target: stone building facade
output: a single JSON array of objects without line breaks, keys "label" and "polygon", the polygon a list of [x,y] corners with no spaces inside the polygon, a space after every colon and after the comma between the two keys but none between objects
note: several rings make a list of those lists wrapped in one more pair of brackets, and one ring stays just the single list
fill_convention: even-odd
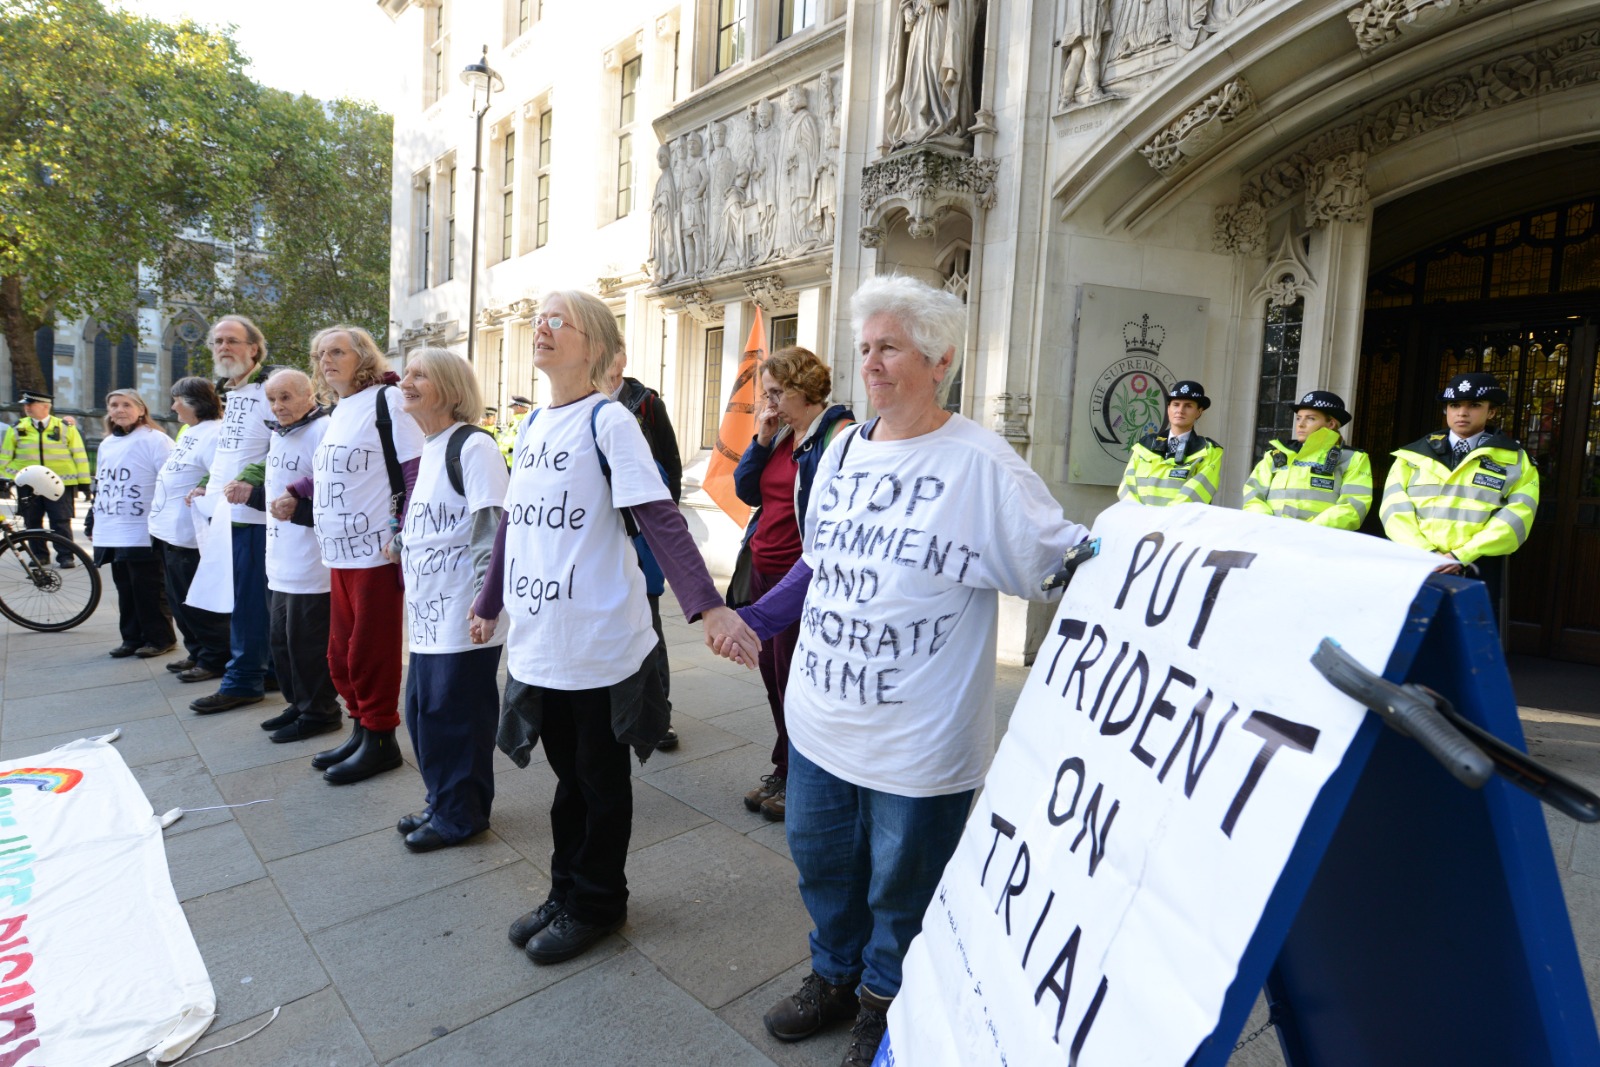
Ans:
[{"label": "stone building facade", "polygon": [[[667,395],[692,474],[704,456],[758,306],[774,343],[805,343],[834,365],[836,397],[868,415],[849,331],[848,296],[864,276],[909,271],[964,296],[970,309],[965,361],[953,404],[1010,441],[1078,518],[1107,507],[1128,443],[1159,415],[1162,385],[1198,377],[1215,401],[1199,427],[1228,450],[1220,502],[1231,505],[1266,440],[1287,430],[1294,398],[1311,387],[1339,391],[1356,412],[1350,435],[1386,469],[1388,451],[1436,426],[1439,384],[1465,369],[1495,370],[1514,396],[1503,425],[1530,448],[1546,484],[1539,524],[1510,571],[1509,643],[1521,651],[1600,663],[1600,9],[1566,0],[707,0],[675,6],[608,3],[603,21],[568,0],[423,3],[381,0],[415,28],[420,63],[396,122],[395,347],[464,338],[464,243],[456,237],[453,278],[419,275],[440,252],[442,174],[469,174],[473,128],[456,72],[483,47],[508,86],[487,116],[478,369],[491,383],[531,381],[525,327],[544,288],[587,285],[625,316],[633,373]],[[713,558],[731,559],[733,526],[693,493],[686,509]],[[1024,656],[1044,615],[1015,604],[1004,607],[1003,654]],[[537,178],[552,175],[548,244],[538,241]],[[552,105],[557,115],[548,158],[526,138]],[[430,100],[425,84],[444,50],[448,87]],[[622,196],[619,138],[629,134],[631,196]],[[513,130],[522,145],[509,169],[493,147]],[[627,123],[620,93],[630,83],[639,93]]]}]

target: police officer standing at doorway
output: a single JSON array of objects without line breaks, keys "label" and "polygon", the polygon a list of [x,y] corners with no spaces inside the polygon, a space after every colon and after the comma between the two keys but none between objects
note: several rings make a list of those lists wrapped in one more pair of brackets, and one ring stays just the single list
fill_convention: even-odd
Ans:
[{"label": "police officer standing at doorway", "polygon": [[1211,403],[1200,383],[1184,379],[1173,386],[1166,406],[1167,424],[1165,432],[1146,435],[1133,445],[1118,497],[1153,506],[1195,503],[1210,504],[1215,496],[1220,479],[1223,449],[1219,443],[1194,432],[1194,425]]},{"label": "police officer standing at doorway", "polygon": [[1493,375],[1485,372],[1467,372],[1449,380],[1438,399],[1445,404],[1447,429],[1430,434],[1392,453],[1396,460],[1386,482],[1380,514],[1388,538],[1441,555],[1437,572],[1455,574],[1474,568],[1488,589],[1492,615],[1498,622],[1504,559],[1526,542],[1539,502],[1539,471],[1519,443],[1490,425],[1509,398]]},{"label": "police officer standing at doorway", "polygon": [[[53,395],[39,391],[25,391],[21,398],[25,416],[6,438],[6,444],[0,454],[0,478],[13,481],[20,468],[36,464],[46,466],[60,477],[67,490],[58,500],[47,500],[37,494],[18,492],[18,517],[26,528],[42,528],[46,516],[53,531],[72,539],[71,523],[74,515],[73,490],[92,498],[92,480],[83,439],[76,427],[51,414]],[[71,556],[56,560],[57,568],[71,568],[74,564]]]},{"label": "police officer standing at doorway", "polygon": [[1267,452],[1246,481],[1243,492],[1243,510],[1294,519],[1338,529],[1358,530],[1370,510],[1372,495],[1372,473],[1367,453],[1346,446],[1339,431],[1353,418],[1340,397],[1328,390],[1312,390],[1301,397],[1296,407],[1292,445],[1273,439]]}]

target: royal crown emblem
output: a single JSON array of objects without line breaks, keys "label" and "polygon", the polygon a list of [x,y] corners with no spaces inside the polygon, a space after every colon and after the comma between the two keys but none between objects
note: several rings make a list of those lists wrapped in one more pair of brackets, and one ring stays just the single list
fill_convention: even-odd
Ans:
[{"label": "royal crown emblem", "polygon": [[1151,325],[1149,315],[1145,313],[1137,323],[1132,321],[1125,323],[1123,330],[1126,352],[1130,355],[1138,354],[1153,357],[1157,356],[1165,339],[1166,331],[1161,325]]}]

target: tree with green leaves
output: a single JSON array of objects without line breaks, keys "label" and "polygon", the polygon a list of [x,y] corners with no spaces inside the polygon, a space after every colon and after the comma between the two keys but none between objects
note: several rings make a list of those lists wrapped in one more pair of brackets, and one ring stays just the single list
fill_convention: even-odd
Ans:
[{"label": "tree with green leaves", "polygon": [[35,348],[35,332],[60,317],[136,308],[141,262],[160,271],[165,252],[184,229],[206,226],[224,230],[240,227],[256,199],[255,180],[269,165],[260,131],[260,88],[244,75],[245,61],[231,37],[186,22],[175,26],[107,8],[98,0],[5,0],[0,10],[0,222],[0,319],[18,386],[45,389]]}]

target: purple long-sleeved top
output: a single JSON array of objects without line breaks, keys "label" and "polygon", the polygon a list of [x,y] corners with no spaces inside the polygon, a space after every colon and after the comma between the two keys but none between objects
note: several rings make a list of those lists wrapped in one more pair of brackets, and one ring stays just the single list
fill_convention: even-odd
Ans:
[{"label": "purple long-sleeved top", "polygon": [[[710,577],[689,533],[686,521],[670,499],[631,506],[634,518],[668,581],[688,621],[694,622],[708,609],[722,605],[723,599]],[[507,519],[502,518],[481,592],[474,602],[471,612],[479,618],[494,619],[502,613]]]},{"label": "purple long-sleeved top", "polygon": [[814,572],[802,558],[795,563],[779,582],[756,603],[737,609],[737,613],[763,641],[769,639],[801,619],[805,598]]}]

